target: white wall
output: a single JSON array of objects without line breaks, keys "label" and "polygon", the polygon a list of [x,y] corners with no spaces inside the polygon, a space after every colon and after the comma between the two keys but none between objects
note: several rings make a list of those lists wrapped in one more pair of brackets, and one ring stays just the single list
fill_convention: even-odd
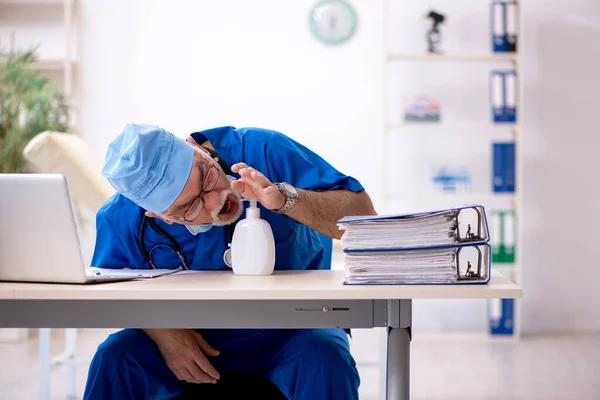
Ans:
[{"label": "white wall", "polygon": [[525,219],[524,240],[527,250],[524,254],[524,275],[523,326],[527,331],[564,330],[573,327],[599,330],[600,326],[599,292],[600,256],[599,250],[600,236],[600,200],[598,115],[600,81],[597,77],[600,64],[600,3],[593,0],[548,1],[529,0],[524,10],[531,20],[527,25],[526,94],[528,98],[526,128],[524,135],[525,169],[523,201],[526,213]]},{"label": "white wall", "polygon": [[[100,149],[104,149],[112,137],[117,134],[126,122],[135,121],[158,124],[183,137],[193,131],[219,125],[258,126],[280,130],[319,152],[341,170],[362,180],[375,195],[379,192],[379,164],[369,164],[369,158],[376,159],[379,149],[381,97],[380,66],[382,41],[379,29],[381,14],[379,4],[366,0],[354,1],[361,19],[358,33],[351,43],[337,48],[327,48],[311,37],[308,26],[309,0],[287,2],[272,0],[244,1],[112,1],[82,1],[82,133]],[[373,153],[365,152],[365,144],[373,148]]]},{"label": "white wall", "polygon": [[[358,32],[351,42],[338,48],[326,48],[310,36],[306,18],[312,0],[286,1],[276,0],[162,1],[81,0],[81,133],[101,152],[127,121],[157,123],[183,137],[190,131],[218,125],[259,126],[280,130],[310,146],[344,172],[358,176],[381,206],[382,70],[381,0],[353,0],[360,18]],[[597,119],[599,82],[596,76],[599,64],[600,3],[593,0],[528,0],[524,2],[525,29],[525,79],[526,117],[522,140],[524,157],[523,210],[524,273],[523,330],[600,329],[600,308],[596,305],[600,270],[597,250],[600,194]],[[449,118],[487,118],[486,82],[472,78],[482,70],[435,72],[428,67],[402,71],[398,83],[417,90],[415,82],[428,83],[444,98]],[[487,1],[430,2],[433,6],[447,12],[449,19],[445,25],[446,49],[464,52],[487,51],[489,40],[485,20],[476,19],[487,11]],[[416,323],[424,327],[484,327],[486,321],[452,313],[453,304],[442,308],[422,302],[417,304]],[[413,22],[422,17],[415,7],[427,7],[415,1],[399,12],[406,18],[394,28],[398,46],[420,51],[424,45],[423,24]],[[393,154],[404,157],[433,141],[432,137],[422,142],[408,138]],[[413,177],[418,170],[400,170],[396,182]],[[487,169],[485,158],[477,153],[477,165]],[[478,316],[485,312],[485,307],[478,303]],[[467,143],[469,138],[462,136],[460,143]]]}]

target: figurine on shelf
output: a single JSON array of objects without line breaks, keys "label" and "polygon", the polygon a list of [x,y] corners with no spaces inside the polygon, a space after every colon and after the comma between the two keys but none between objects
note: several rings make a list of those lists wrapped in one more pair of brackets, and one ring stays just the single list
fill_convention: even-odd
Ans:
[{"label": "figurine on shelf", "polygon": [[432,28],[427,32],[428,48],[429,53],[441,53],[440,46],[441,39],[441,35],[438,29],[438,25],[445,21],[445,16],[441,14],[434,11],[430,11],[426,18],[432,18]]}]

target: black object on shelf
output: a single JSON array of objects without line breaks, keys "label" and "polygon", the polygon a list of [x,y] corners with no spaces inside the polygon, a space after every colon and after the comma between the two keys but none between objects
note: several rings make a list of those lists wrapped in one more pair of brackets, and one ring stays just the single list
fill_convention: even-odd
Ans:
[{"label": "black object on shelf", "polygon": [[428,52],[433,53],[441,53],[440,45],[441,41],[441,34],[438,27],[445,19],[444,15],[439,13],[432,10],[427,14],[426,18],[430,18],[432,21],[432,27],[427,33],[428,48]]}]

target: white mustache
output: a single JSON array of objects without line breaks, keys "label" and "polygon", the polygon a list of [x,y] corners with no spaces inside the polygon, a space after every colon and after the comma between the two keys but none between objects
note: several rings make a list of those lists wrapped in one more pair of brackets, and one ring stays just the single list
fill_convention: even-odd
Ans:
[{"label": "white mustache", "polygon": [[[213,220],[212,224],[215,226],[219,226],[226,225],[238,219],[243,211],[243,206],[240,194],[236,190],[229,189],[223,190],[220,194],[220,207],[214,208],[210,211],[210,215]],[[229,195],[232,195],[235,199],[238,206],[237,212],[227,221],[222,221],[219,217],[219,213],[225,204]]]}]

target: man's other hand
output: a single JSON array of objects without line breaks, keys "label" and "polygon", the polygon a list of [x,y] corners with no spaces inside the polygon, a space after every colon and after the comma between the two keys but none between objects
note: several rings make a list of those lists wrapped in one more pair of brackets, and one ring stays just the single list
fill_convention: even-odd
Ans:
[{"label": "man's other hand", "polygon": [[262,204],[266,209],[273,210],[280,210],[285,204],[286,198],[274,183],[273,183],[260,172],[244,163],[236,163],[231,168],[232,171],[240,174],[240,179],[231,182],[231,188],[237,190],[243,198],[251,200],[256,200]]},{"label": "man's other hand", "polygon": [[219,356],[219,351],[211,347],[204,339],[200,333],[190,329],[144,329],[144,331],[157,345],[168,366],[177,377],[178,379],[197,384],[208,383],[216,383],[221,376],[211,364],[206,356]]}]

